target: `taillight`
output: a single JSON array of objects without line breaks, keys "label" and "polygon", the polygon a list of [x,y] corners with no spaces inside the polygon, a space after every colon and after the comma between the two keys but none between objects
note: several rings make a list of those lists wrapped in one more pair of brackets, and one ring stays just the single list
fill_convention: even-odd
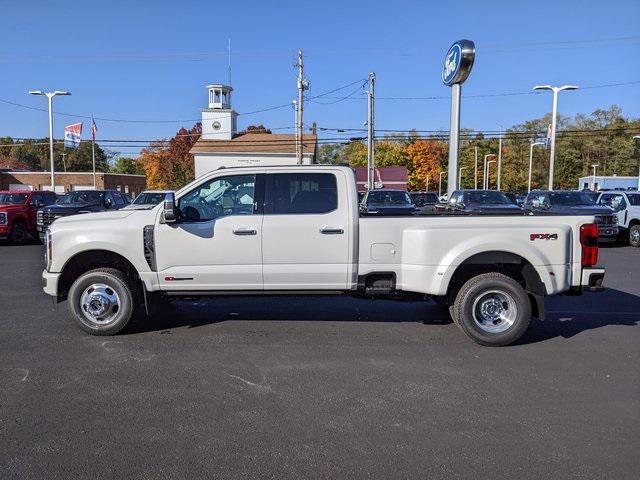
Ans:
[{"label": "taillight", "polygon": [[595,224],[585,224],[580,227],[580,241],[582,248],[582,257],[581,262],[583,267],[590,267],[598,263],[598,226]]}]

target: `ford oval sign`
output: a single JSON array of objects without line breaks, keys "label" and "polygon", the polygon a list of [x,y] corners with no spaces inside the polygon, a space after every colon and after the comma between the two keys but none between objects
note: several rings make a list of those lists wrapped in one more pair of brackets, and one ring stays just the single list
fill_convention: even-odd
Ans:
[{"label": "ford oval sign", "polygon": [[449,86],[454,84],[463,83],[468,77],[473,65],[475,56],[475,47],[474,42],[467,40],[461,40],[454,43],[449,49],[445,57],[442,75],[442,79],[445,84]]}]

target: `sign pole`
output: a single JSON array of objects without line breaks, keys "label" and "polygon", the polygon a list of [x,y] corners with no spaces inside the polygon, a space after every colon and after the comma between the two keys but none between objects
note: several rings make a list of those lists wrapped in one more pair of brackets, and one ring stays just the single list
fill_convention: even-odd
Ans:
[{"label": "sign pole", "polygon": [[457,83],[452,85],[451,90],[451,109],[450,136],[449,145],[447,194],[450,197],[453,192],[458,189],[457,181],[458,165],[459,136],[460,124],[460,110],[461,88],[461,84]]},{"label": "sign pole", "polygon": [[459,143],[461,99],[461,86],[468,77],[472,69],[475,57],[475,43],[469,40],[459,40],[450,47],[445,56],[444,64],[442,74],[443,83],[451,88],[451,110],[449,150],[448,165],[448,173],[447,194],[449,198],[454,190],[458,190],[458,165]]}]

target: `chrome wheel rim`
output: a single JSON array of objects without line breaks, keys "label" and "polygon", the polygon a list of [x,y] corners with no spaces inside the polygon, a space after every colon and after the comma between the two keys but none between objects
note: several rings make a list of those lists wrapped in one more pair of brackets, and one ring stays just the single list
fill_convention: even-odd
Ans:
[{"label": "chrome wheel rim", "polygon": [[120,298],[114,289],[108,285],[100,283],[95,283],[86,288],[81,296],[80,303],[81,309],[84,316],[91,324],[99,326],[111,323],[115,318],[121,307]]},{"label": "chrome wheel rim", "polygon": [[632,229],[630,234],[631,238],[631,241],[635,243],[640,242],[640,230],[636,229]]},{"label": "chrome wheel rim", "polygon": [[490,333],[500,333],[509,329],[514,323],[518,314],[517,306],[513,297],[507,292],[500,290],[493,290],[484,292],[476,298],[473,304],[472,311],[474,321],[479,328],[485,332]]}]

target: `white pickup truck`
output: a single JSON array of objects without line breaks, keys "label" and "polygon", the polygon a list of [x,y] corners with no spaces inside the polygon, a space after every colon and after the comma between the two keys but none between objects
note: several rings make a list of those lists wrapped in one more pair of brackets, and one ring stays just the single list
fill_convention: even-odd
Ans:
[{"label": "white pickup truck", "polygon": [[605,271],[597,266],[597,230],[593,216],[448,216],[444,215],[383,217],[360,216],[353,170],[341,166],[230,167],[206,174],[147,210],[124,210],[72,216],[56,220],[46,234],[46,268],[43,273],[44,291],[59,301],[68,299],[71,315],[83,330],[96,335],[113,335],[123,329],[137,313],[170,296],[196,297],[235,294],[344,294],[372,297],[429,299],[448,305],[453,320],[472,340],[487,346],[510,345],[526,331],[532,317],[544,318],[544,296],[601,290]]},{"label": "white pickup truck", "polygon": [[598,198],[598,204],[608,206],[615,210],[618,221],[621,235],[628,235],[628,239],[631,246],[640,247],[640,191],[611,191],[602,193]]}]

